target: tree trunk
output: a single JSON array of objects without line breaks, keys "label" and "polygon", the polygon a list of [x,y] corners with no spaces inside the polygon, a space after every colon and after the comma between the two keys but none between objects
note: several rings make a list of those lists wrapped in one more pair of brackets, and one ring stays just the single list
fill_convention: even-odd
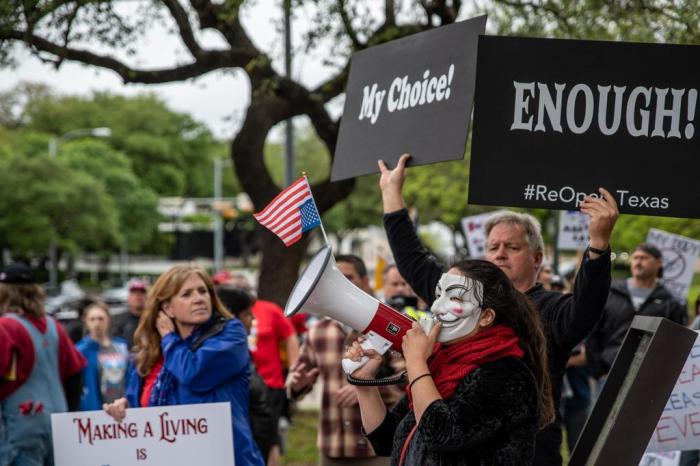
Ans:
[{"label": "tree trunk", "polygon": [[300,267],[306,251],[310,238],[308,233],[304,235],[300,241],[287,248],[278,237],[265,230],[261,231],[262,257],[258,286],[258,296],[263,299],[275,302],[284,308],[290,294],[298,276]]},{"label": "tree trunk", "polygon": [[[234,167],[242,187],[250,197],[256,209],[261,210],[284,188],[276,185],[272,179],[264,162],[264,145],[269,130],[276,124],[292,116],[290,103],[274,95],[253,90],[253,98],[246,114],[246,118],[242,127],[234,139],[231,146]],[[299,242],[287,249],[281,240],[263,227],[259,226],[262,256],[259,279],[258,296],[262,299],[269,300],[284,305],[297,279],[301,263],[309,241],[309,233],[305,234]],[[356,182],[352,179],[334,183],[326,181],[311,188],[321,215],[352,192]],[[309,116],[315,129],[332,155],[337,135],[337,124],[329,120],[324,112],[316,112]],[[254,89],[259,88],[254,79]]]}]

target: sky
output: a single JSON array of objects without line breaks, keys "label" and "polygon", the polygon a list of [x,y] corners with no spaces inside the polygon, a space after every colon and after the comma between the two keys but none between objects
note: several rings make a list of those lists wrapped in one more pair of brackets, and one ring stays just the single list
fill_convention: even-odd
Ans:
[{"label": "sky", "polygon": [[[88,95],[94,91],[105,91],[128,96],[149,92],[157,94],[173,110],[190,114],[193,118],[209,127],[218,138],[229,139],[233,137],[240,125],[249,101],[249,84],[244,72],[227,70],[214,71],[191,81],[157,85],[124,85],[116,73],[67,61],[57,70],[35,58],[24,48],[20,46],[17,55],[19,65],[16,69],[0,69],[0,92],[11,90],[20,82],[27,81],[47,84],[61,94]],[[283,71],[283,36],[276,30],[282,19],[281,2],[273,0],[256,0],[254,6],[243,10],[242,23],[257,46],[272,56],[278,73]],[[139,44],[138,63],[150,67],[168,66],[187,59],[188,55],[177,36],[167,34],[164,27],[153,27]],[[293,61],[292,76],[310,87],[323,80],[331,72],[310,56],[297,56]],[[295,21],[292,25],[293,43],[298,47],[301,43],[301,30],[309,23],[306,11],[295,10]],[[223,46],[224,40],[215,32],[209,31],[200,36],[200,43],[207,47]],[[125,2],[119,6],[127,11],[135,8],[136,2]],[[115,57],[133,64],[134,60],[116,53]]]}]

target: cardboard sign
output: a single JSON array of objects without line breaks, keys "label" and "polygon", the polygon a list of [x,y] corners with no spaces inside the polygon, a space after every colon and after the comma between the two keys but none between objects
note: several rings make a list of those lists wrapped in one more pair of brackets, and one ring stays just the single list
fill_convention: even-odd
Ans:
[{"label": "cardboard sign", "polygon": [[481,36],[479,43],[469,194],[470,203],[477,204],[574,210],[586,194],[597,194],[598,187],[606,187],[616,198],[621,212],[626,213],[696,218],[700,217],[700,197],[695,178],[700,169],[700,127],[698,101],[700,82],[700,47],[692,46]]},{"label": "cardboard sign", "polygon": [[411,165],[416,165],[463,158],[472,108],[476,70],[476,51],[478,35],[485,32],[486,16],[476,18],[416,34],[358,52],[353,55],[347,87],[345,105],[336,146],[331,175],[332,181],[378,172],[377,160],[381,159],[393,167],[402,153],[412,154]]},{"label": "cardboard sign", "polygon": [[77,412],[53,414],[51,418],[55,466],[72,466],[76,465],[99,466],[167,465],[173,466],[210,465],[234,466],[230,403],[210,403],[204,404],[128,409],[126,417],[121,423],[117,423],[108,415],[102,411]]},{"label": "cardboard sign", "polygon": [[560,250],[584,250],[588,246],[589,240],[588,226],[590,217],[578,211],[560,211],[559,227],[557,241],[557,248]]},{"label": "cardboard sign", "polygon": [[682,303],[686,303],[690,286],[693,276],[696,262],[700,253],[700,241],[652,228],[648,231],[647,241],[659,248],[663,256],[663,285]]},{"label": "cardboard sign", "polygon": [[468,245],[469,257],[473,259],[480,259],[485,257],[485,253],[486,237],[484,228],[484,224],[491,213],[486,213],[462,218],[461,223]]},{"label": "cardboard sign", "polygon": [[680,450],[700,450],[700,338],[695,342],[671,395],[661,416],[647,448],[647,452],[662,452]]}]

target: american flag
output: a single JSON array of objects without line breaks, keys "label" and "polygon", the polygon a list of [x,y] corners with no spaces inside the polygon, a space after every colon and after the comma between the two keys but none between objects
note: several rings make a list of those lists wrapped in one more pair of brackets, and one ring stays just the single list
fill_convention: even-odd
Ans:
[{"label": "american flag", "polygon": [[288,246],[298,241],[303,233],[320,225],[321,221],[307,180],[304,176],[277,195],[261,212],[253,214],[257,221],[275,234]]}]

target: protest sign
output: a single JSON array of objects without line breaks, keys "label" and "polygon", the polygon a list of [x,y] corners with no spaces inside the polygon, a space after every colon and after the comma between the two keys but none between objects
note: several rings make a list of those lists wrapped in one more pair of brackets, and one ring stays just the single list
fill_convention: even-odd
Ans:
[{"label": "protest sign", "polygon": [[700,249],[700,241],[651,228],[647,236],[647,242],[656,245],[663,254],[663,285],[682,303],[686,303]]},{"label": "protest sign", "polygon": [[700,449],[700,340],[698,338],[693,346],[677,382],[660,418],[647,448],[647,452],[661,452],[679,450],[695,450]]},{"label": "protest sign", "polygon": [[484,224],[491,213],[486,213],[462,218],[461,222],[464,233],[467,240],[468,249],[470,258],[475,259],[480,259],[485,256],[486,234],[485,236]]},{"label": "protest sign", "polygon": [[56,466],[72,466],[76,465],[97,466],[167,465],[172,466],[211,465],[234,466],[230,403],[202,404],[128,409],[126,418],[120,423],[102,411],[76,412],[56,414],[51,415],[54,454]]},{"label": "protest sign", "polygon": [[481,36],[479,44],[469,191],[469,202],[475,204],[574,210],[586,194],[597,194],[598,187],[606,187],[616,198],[621,212],[626,213],[695,218],[700,217],[700,205],[695,178],[700,169],[700,131],[697,104],[700,81],[700,46],[691,46],[571,40]]},{"label": "protest sign", "polygon": [[638,466],[679,466],[680,458],[680,452],[676,451],[671,452],[651,453],[646,453],[642,458]]},{"label": "protest sign", "polygon": [[485,32],[486,15],[473,19],[415,34],[355,53],[352,58],[346,93],[345,105],[336,146],[331,175],[332,181],[378,172],[377,160],[382,159],[393,167],[402,153],[412,154],[411,165],[416,165],[463,158],[471,114],[476,70],[476,51],[478,35]]},{"label": "protest sign", "polygon": [[560,211],[560,217],[557,241],[557,248],[560,250],[585,250],[589,242],[588,228],[590,216],[577,211]]}]

